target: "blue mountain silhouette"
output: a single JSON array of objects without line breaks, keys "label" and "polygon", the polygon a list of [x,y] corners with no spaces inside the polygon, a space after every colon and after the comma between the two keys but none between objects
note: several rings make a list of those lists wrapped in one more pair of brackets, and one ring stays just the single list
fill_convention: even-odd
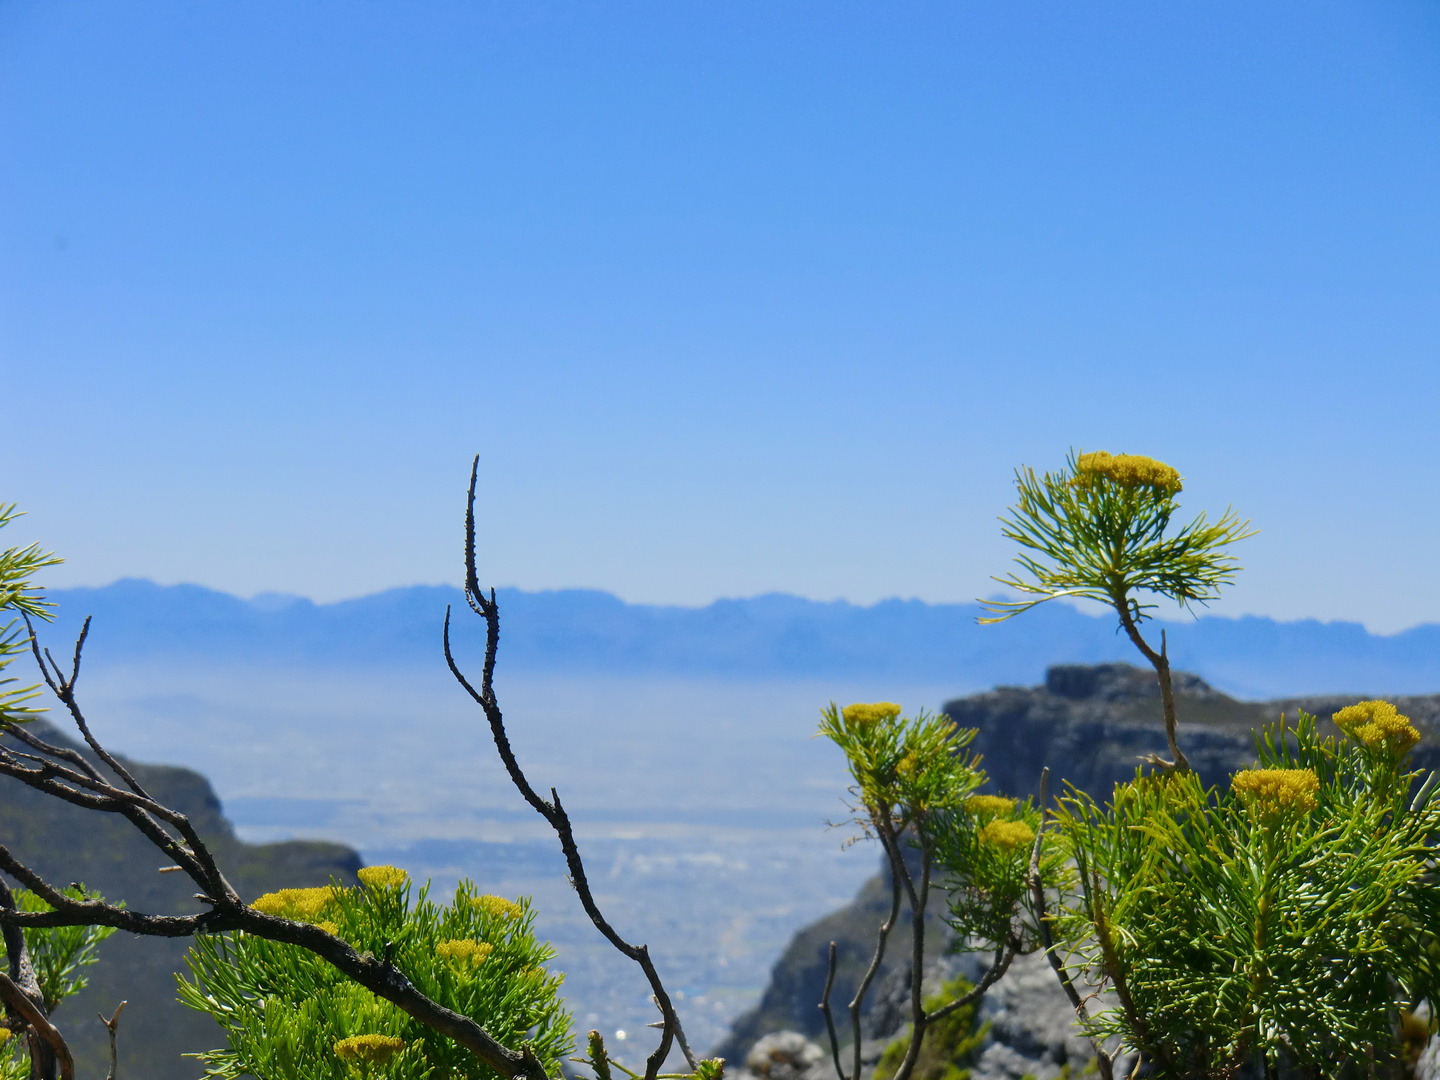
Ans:
[{"label": "blue mountain silhouette", "polygon": [[[617,675],[781,679],[879,675],[962,690],[1037,682],[1049,663],[1139,660],[1110,618],[1089,616],[1063,604],[1048,604],[1004,625],[977,626],[978,605],[888,600],[867,607],[777,594],[717,602],[698,608],[628,604],[601,590],[531,591],[504,589],[497,592],[502,618],[501,664],[506,671],[604,672]],[[413,586],[330,604],[270,593],[249,600],[193,585],[164,586],[127,578],[104,587],[52,590],[60,616],[44,637],[55,653],[88,613],[96,617],[86,658],[93,663],[173,662],[348,667],[432,666],[440,662],[441,627],[447,603],[453,607],[456,648],[472,658],[484,632],[456,587]],[[1440,625],[1426,624],[1391,636],[1372,635],[1357,623],[1211,617],[1166,624],[1173,663],[1242,698],[1337,692],[1398,694],[1440,691]]]}]

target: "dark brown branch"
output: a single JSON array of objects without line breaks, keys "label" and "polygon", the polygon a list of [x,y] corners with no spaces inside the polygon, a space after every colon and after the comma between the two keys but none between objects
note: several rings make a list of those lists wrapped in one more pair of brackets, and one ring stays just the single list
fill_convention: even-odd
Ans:
[{"label": "dark brown branch", "polygon": [[978,1001],[1008,970],[1019,951],[1020,941],[1012,936],[996,950],[995,958],[990,968],[978,983],[964,995],[931,1012],[926,1014],[926,1024],[932,1024],[959,1009]]},{"label": "dark brown branch", "polygon": [[831,941],[829,946],[827,976],[820,1006],[826,1023],[827,1033],[838,1080],[847,1080],[841,1062],[837,1033],[830,1001],[837,965],[837,950],[835,942]]},{"label": "dark brown branch", "polygon": [[[0,905],[0,926],[8,938],[24,927],[108,926],[145,936],[182,937],[204,932],[244,931],[258,937],[303,948],[319,956],[351,980],[391,1002],[429,1028],[465,1048],[502,1077],[546,1080],[545,1069],[530,1046],[513,1052],[497,1041],[476,1021],[443,1006],[421,993],[392,962],[356,952],[349,944],[314,926],[267,915],[245,905],[218,869],[211,852],[186,817],[151,798],[120,763],[93,738],[72,692],[88,623],[77,644],[71,675],[68,680],[50,655],[40,651],[32,629],[31,646],[48,685],[67,706],[94,752],[130,787],[128,791],[109,783],[90,762],[71,749],[53,746],[10,723],[3,728],[53,761],[0,749],[0,775],[10,775],[36,789],[85,809],[122,814],[203,890],[196,897],[213,906],[211,911],[187,916],[150,914],[108,904],[98,899],[68,897],[0,845],[0,870],[26,886],[49,904],[53,910],[27,913]],[[662,1012],[673,1019],[673,1010],[661,987]],[[552,813],[569,827],[557,797]],[[179,831],[184,843],[167,833],[160,820]],[[644,956],[653,983],[658,987],[658,978]]]},{"label": "dark brown branch", "polygon": [[[852,1028],[853,1072],[849,1080],[860,1080],[862,1073],[862,1036],[860,1016],[864,998],[878,972],[883,960],[889,935],[895,926],[899,916],[902,891],[900,872],[904,871],[903,863],[898,873],[892,858],[891,862],[892,892],[891,908],[888,917],[878,929],[876,949],[871,961],[848,1007]],[[872,819],[876,824],[877,834],[879,829],[880,814],[873,814]],[[887,857],[891,853],[886,847]]]},{"label": "dark brown branch", "polygon": [[[22,931],[9,923],[0,924],[0,934],[3,938],[7,956],[8,976],[40,1008],[44,1009],[44,1000]],[[17,907],[12,893],[7,884],[0,880],[0,910],[15,911]]]},{"label": "dark brown branch", "polygon": [[[88,636],[91,620],[88,616],[76,641],[71,677],[67,680],[47,650],[44,655],[53,671],[46,667],[32,623],[25,619],[32,649],[47,684],[55,695],[66,707],[80,732],[94,753],[138,796],[146,801],[148,809],[176,828],[189,846],[191,855],[203,868],[207,893],[239,899],[186,817],[159,806],[122,763],[105,749],[93,735],[74,694],[74,685],[78,677],[84,642]],[[157,842],[151,830],[134,816],[126,814],[153,842]]]},{"label": "dark brown branch", "polygon": [[121,1013],[129,1001],[122,1000],[111,1017],[107,1019],[102,1012],[98,1014],[100,1019],[107,1029],[109,1038],[110,1064],[107,1080],[116,1080],[117,1070],[117,1045],[116,1040],[118,1021]]},{"label": "dark brown branch", "polygon": [[686,1043],[677,1013],[648,953],[648,946],[628,944],[609,924],[594,901],[570,821],[554,788],[549,802],[539,796],[527,779],[513,752],[493,688],[493,675],[499,642],[499,614],[494,589],[487,598],[479,585],[475,554],[475,507],[479,459],[478,454],[472,463],[466,510],[465,585],[466,602],[486,623],[486,648],[478,691],[464,676],[453,656],[450,641],[450,610],[447,605],[442,638],[445,658],[453,676],[485,713],[495,745],[512,782],[527,802],[547,821],[559,838],[571,881],[591,922],[620,953],[638,964],[648,981],[664,1024],[659,1046],[647,1058],[645,1080],[655,1080],[677,1037],[691,1069],[699,1065]]},{"label": "dark brown branch", "polygon": [[[193,851],[168,834],[147,811],[153,810],[168,820],[179,819],[184,820],[184,816],[132,793],[88,778],[57,764],[44,764],[34,769],[22,765],[12,753],[0,748],[0,775],[9,775],[36,789],[86,809],[122,814],[154,844],[178,863],[210,891],[216,889],[216,882],[207,875],[203,863],[194,855]],[[185,820],[186,830],[194,838],[192,843],[199,844],[199,839]],[[79,791],[65,785],[62,780],[87,790]]]},{"label": "dark brown branch", "polygon": [[[17,927],[0,923],[7,956],[8,977],[13,987],[27,998],[33,1007],[43,1015],[47,1012],[45,1000],[22,931]],[[32,1065],[32,1075],[53,1078],[56,1066],[55,1052],[45,1042],[32,1038],[29,1043]],[[7,884],[0,880],[0,910],[16,910],[16,903]],[[7,1010],[12,1017],[28,1023],[27,1015],[12,1007]]]},{"label": "dark brown branch", "polygon": [[[8,730],[33,748],[77,765],[93,783],[89,784],[70,776],[65,777],[81,786],[93,787],[95,782],[104,784],[107,797],[142,807],[141,812],[120,811],[155,844],[181,864],[191,859],[201,868],[207,893],[239,899],[186,817],[161,805],[150,797],[124,766],[95,739],[73,692],[74,682],[78,677],[81,653],[91,625],[88,617],[76,643],[71,679],[67,680],[47,650],[43,656],[32,624],[26,619],[32,651],[48,685],[56,696],[67,708],[89,746],[130,788],[133,797],[106,783],[100,773],[78,753],[70,749],[50,746],[14,725],[8,725]],[[189,848],[183,847],[148,817],[152,813],[179,831]],[[62,789],[50,788],[48,792],[67,799]],[[27,782],[27,777],[11,772]]]},{"label": "dark brown branch", "polygon": [[[1041,872],[1041,856],[1043,837],[1049,814],[1047,802],[1049,774],[1049,767],[1043,767],[1041,773],[1039,789],[1039,804],[1041,811],[1041,821],[1036,833],[1029,866],[1029,883],[1037,926],[1046,957],[1084,1030],[1089,1027],[1088,1011],[1055,947]],[[1086,1032],[1096,1053],[1097,1066],[1103,1080],[1113,1080],[1113,1060],[1106,1052],[1101,1042]]]},{"label": "dark brown branch", "polygon": [[87,615],[75,645],[71,676],[67,680],[47,649],[44,654],[54,671],[54,678],[40,657],[40,647],[32,626],[27,615],[25,621],[30,634],[31,645],[46,681],[53,693],[67,708],[86,742],[101,760],[137,794],[148,799],[149,795],[124,766],[103,748],[93,736],[74,696],[74,687],[78,677],[83,647],[90,630],[92,618]]},{"label": "dark brown branch", "polygon": [[1177,721],[1165,633],[1161,630],[1162,646],[1157,653],[1141,635],[1132,608],[1135,603],[1123,591],[1112,597],[1112,602],[1118,613],[1123,627],[1132,642],[1153,666],[1156,671],[1160,686],[1168,746],[1172,761],[1166,762],[1153,756],[1151,762],[1167,770],[1187,771],[1191,768],[1187,759],[1178,746]]},{"label": "dark brown branch", "polygon": [[[68,1046],[58,1030],[50,1023],[43,1010],[7,975],[0,972],[0,998],[10,1010],[19,1015],[29,1027],[32,1059],[32,1076],[38,1070],[41,1076],[54,1075],[44,1052],[46,1047],[59,1067],[61,1080],[74,1080],[74,1061]],[[43,1047],[36,1044],[36,1037],[43,1041]]]},{"label": "dark brown branch", "polygon": [[416,989],[396,965],[368,954],[357,953],[351,945],[315,926],[271,916],[233,901],[219,902],[211,912],[190,916],[152,915],[94,900],[74,900],[49,884],[0,846],[0,870],[23,882],[55,908],[48,912],[0,911],[0,920],[22,926],[106,925],[148,936],[179,937],[204,932],[242,931],[263,938],[304,948],[321,957],[349,978],[401,1008],[422,1023],[466,1048],[503,1077],[525,1076],[533,1080],[545,1080],[544,1070],[534,1055],[510,1051],[490,1036],[478,1023],[435,1002]]}]

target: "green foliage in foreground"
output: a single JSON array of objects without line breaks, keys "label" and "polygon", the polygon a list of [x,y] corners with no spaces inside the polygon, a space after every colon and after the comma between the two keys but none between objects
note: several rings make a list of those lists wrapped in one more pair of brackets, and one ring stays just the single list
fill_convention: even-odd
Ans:
[{"label": "green foliage in foreground", "polygon": [[[199,1055],[210,1067],[207,1076],[230,1080],[249,1074],[264,1080],[488,1080],[496,1075],[470,1053],[349,980],[321,958],[301,948],[239,933],[198,938],[187,959],[195,979],[179,983],[184,1003],[214,1016],[227,1033],[229,1047]],[[554,951],[534,938],[530,901],[479,895],[471,882],[462,879],[449,906],[430,902],[427,883],[414,899],[405,873],[389,866],[361,870],[365,888],[330,887],[286,890],[259,899],[256,908],[320,926],[364,952],[390,956],[421,991],[443,1005],[476,1020],[509,1047],[529,1043],[552,1076],[558,1074],[560,1060],[571,1051],[570,1018],[557,994],[563,976],[551,976],[544,968]]]},{"label": "green foliage in foreground", "polygon": [[[945,1016],[926,1030],[912,1076],[914,1080],[969,1080],[970,1069],[989,1031],[990,1024],[977,1025],[978,1002],[961,1008]],[[908,1039],[902,1037],[896,1039],[886,1048],[877,1064],[873,1080],[892,1080],[905,1057]],[[971,984],[963,978],[957,978],[944,984],[938,993],[926,999],[923,1005],[927,1012],[938,1010],[947,1002],[961,997],[971,990]]]},{"label": "green foliage in foreground", "polygon": [[[850,792],[857,804],[855,821],[865,833],[890,844],[913,844],[946,890],[947,922],[968,950],[990,951],[1013,943],[1025,951],[1038,941],[1027,882],[1032,845],[1042,817],[1031,801],[974,793],[988,781],[979,757],[968,751],[977,729],[961,729],[947,716],[921,711],[912,717],[902,717],[900,706],[889,703],[855,704],[840,710],[833,703],[822,712],[820,731],[844,751],[853,781]],[[1048,851],[1043,854],[1042,868],[1053,879],[1065,873],[1061,857]]]},{"label": "green foliage in foreground", "polygon": [[[39,619],[51,619],[50,605],[31,582],[32,576],[41,569],[59,564],[62,560],[32,544],[26,547],[0,550],[0,609]],[[4,669],[19,655],[30,651],[30,638],[18,618],[13,618],[0,625],[0,721],[23,722],[33,719],[39,711],[27,704],[38,694],[38,687],[18,685],[18,679],[4,675]],[[14,504],[0,504],[0,529],[21,516]]]},{"label": "green foliage in foreground", "polygon": [[[1396,1027],[1409,1002],[1436,998],[1440,894],[1435,883],[1434,846],[1440,827],[1440,789],[1406,769],[1407,755],[1418,735],[1391,706],[1371,701],[1336,714],[1348,735],[1322,739],[1308,714],[1287,730],[1278,724],[1259,739],[1257,769],[1237,773],[1228,789],[1205,788],[1192,771],[1146,776],[1116,788],[1113,802],[1103,808],[1074,788],[1062,802],[1060,834],[1079,871],[1058,912],[1058,935],[1084,965],[1115,989],[1121,1007],[1100,1013],[1091,1024],[1093,1035],[1121,1037],[1169,1077],[1223,1076],[1257,1053],[1273,1068],[1282,1059],[1316,1076],[1367,1075],[1393,1057]],[[1345,714],[1359,710],[1377,718],[1369,724],[1346,723]]]}]

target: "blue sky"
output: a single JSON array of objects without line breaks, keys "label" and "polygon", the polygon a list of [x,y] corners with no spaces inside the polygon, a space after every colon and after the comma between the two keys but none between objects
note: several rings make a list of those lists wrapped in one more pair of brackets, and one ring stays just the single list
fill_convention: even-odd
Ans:
[{"label": "blue sky", "polygon": [[484,461],[484,573],[499,585],[599,587],[636,601],[686,603],[779,590],[818,598],[964,600],[986,592],[1011,555],[997,528],[1015,464],[1057,465],[1071,446],[1153,454],[1187,475],[1186,508],[1237,508],[1263,530],[1241,553],[1248,570],[1217,612],[1354,619],[1382,632],[1440,618],[1437,411],[1440,360],[1440,8],[1428,2],[603,3],[0,2],[0,496],[31,511],[6,541],[39,539],[69,557],[53,584],[98,584],[126,575],[334,599],[404,583],[457,581],[463,487],[471,453]]}]

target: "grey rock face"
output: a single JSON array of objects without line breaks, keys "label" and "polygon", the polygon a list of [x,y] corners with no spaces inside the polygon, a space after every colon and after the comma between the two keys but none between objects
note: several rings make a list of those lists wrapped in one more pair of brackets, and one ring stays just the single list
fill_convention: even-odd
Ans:
[{"label": "grey rock face", "polygon": [[989,1041],[972,1073],[972,1080],[1008,1080],[1029,1075],[1045,1080],[1058,1076],[1067,1063],[1077,1072],[1095,1056],[1089,1042],[1078,1032],[1070,1005],[1043,953],[1016,958],[1008,972],[981,1002],[980,1021],[991,1023]]}]

